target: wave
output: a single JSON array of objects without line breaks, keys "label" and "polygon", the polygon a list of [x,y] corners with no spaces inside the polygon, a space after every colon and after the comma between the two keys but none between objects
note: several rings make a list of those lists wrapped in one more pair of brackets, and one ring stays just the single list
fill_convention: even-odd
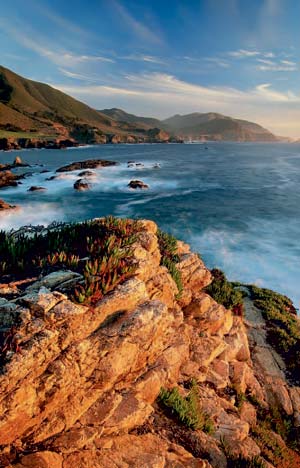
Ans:
[{"label": "wave", "polygon": [[58,203],[26,203],[20,206],[18,210],[11,210],[1,213],[0,222],[0,229],[5,230],[9,230],[19,228],[25,225],[42,225],[46,226],[50,224],[53,220],[60,221],[65,221],[65,215],[64,211]]}]

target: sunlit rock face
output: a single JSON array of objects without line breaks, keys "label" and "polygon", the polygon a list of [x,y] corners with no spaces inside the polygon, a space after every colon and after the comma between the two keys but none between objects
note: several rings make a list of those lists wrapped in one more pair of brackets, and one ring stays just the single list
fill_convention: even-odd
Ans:
[{"label": "sunlit rock face", "polygon": [[[282,418],[289,418],[295,427],[299,426],[300,402],[300,389],[287,381],[284,363],[267,341],[264,320],[249,298],[245,298],[245,317],[240,317],[217,302],[203,290],[212,281],[211,274],[197,254],[191,253],[188,245],[177,242],[177,267],[182,283],[182,293],[166,266],[162,265],[156,223],[144,221],[131,252],[136,266],[134,275],[117,286],[91,307],[73,302],[67,291],[82,278],[70,270],[60,270],[38,278],[0,284],[0,326],[3,336],[10,334],[10,349],[2,360],[2,372],[0,378],[1,417],[0,422],[1,466],[24,468],[123,467],[180,467],[227,468],[230,457],[259,458],[262,462],[267,456],[255,433],[260,412],[276,408]],[[183,400],[189,396],[191,380],[196,389],[196,410],[210,420],[211,428],[187,428],[172,412],[164,410],[158,400],[161,389],[177,389]],[[267,429],[283,453],[291,455],[294,463],[286,466],[300,466],[298,454],[289,450],[282,437]],[[267,467],[278,466],[274,461],[264,463]]]}]

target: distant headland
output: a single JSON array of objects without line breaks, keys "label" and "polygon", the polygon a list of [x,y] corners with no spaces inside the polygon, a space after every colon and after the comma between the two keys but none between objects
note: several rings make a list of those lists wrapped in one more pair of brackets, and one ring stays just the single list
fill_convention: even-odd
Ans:
[{"label": "distant headland", "polygon": [[137,116],[116,108],[99,110],[94,109],[64,93],[46,84],[37,82],[21,77],[10,70],[0,66],[0,150],[10,150],[28,148],[62,149],[69,147],[88,144],[151,143],[180,143],[191,140],[204,141],[276,142],[286,140],[276,136],[258,124],[212,112],[206,113],[193,113],[186,115],[176,115],[164,120],[159,120],[154,118]]}]

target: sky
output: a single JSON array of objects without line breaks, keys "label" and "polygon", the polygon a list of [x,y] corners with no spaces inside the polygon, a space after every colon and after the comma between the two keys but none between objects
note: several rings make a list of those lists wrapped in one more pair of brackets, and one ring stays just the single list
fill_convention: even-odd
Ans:
[{"label": "sky", "polygon": [[117,107],[138,115],[166,118],[174,114],[184,114],[192,112],[216,112],[257,122],[278,135],[300,138],[300,26],[300,0],[71,0],[11,0],[1,2],[0,33],[0,64],[28,78],[47,83],[98,109]]}]

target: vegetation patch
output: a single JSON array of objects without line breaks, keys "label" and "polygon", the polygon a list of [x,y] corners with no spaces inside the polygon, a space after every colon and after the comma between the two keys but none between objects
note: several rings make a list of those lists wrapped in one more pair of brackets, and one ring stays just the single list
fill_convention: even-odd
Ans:
[{"label": "vegetation patch", "polygon": [[237,315],[242,316],[243,314],[243,293],[239,290],[234,287],[234,284],[228,281],[225,275],[221,270],[217,269],[212,269],[211,273],[213,277],[213,281],[205,290],[214,300],[220,304],[224,305],[225,308],[230,309]]},{"label": "vegetation patch", "polygon": [[261,458],[261,457],[257,456],[250,458],[246,458],[242,455],[236,456],[229,455],[228,457],[227,455],[227,467],[230,468],[266,468],[266,464],[264,462]]},{"label": "vegetation patch", "polygon": [[183,291],[183,286],[182,281],[181,274],[176,265],[180,260],[179,256],[177,252],[177,239],[173,236],[160,230],[159,229],[157,235],[161,257],[161,265],[166,266],[170,274],[174,280],[177,286],[178,290],[177,299],[180,299]]},{"label": "vegetation patch", "polygon": [[225,437],[222,437],[220,443],[227,460],[227,467],[230,468],[266,468],[266,465],[260,456],[246,457],[241,454],[237,455],[232,452],[230,444],[227,441]]},{"label": "vegetation patch", "polygon": [[263,457],[276,466],[281,466],[285,468],[292,468],[300,466],[300,458],[298,454],[300,447],[299,430],[294,427],[293,418],[280,411],[277,406],[264,407],[258,399],[253,394],[243,394],[241,393],[237,395],[237,401],[236,406],[240,408],[244,401],[248,401],[255,406],[257,417],[257,425],[251,428],[251,436],[260,448]]},{"label": "vegetation patch", "polygon": [[0,272],[7,282],[24,278],[47,274],[51,272],[63,269],[70,269],[83,275],[83,280],[73,291],[72,298],[79,303],[93,304],[117,285],[134,274],[135,266],[132,261],[132,251],[131,247],[137,238],[137,233],[141,230],[138,222],[107,217],[102,219],[82,223],[62,224],[48,230],[46,234],[36,233],[30,236],[26,234],[15,234],[0,231]]},{"label": "vegetation patch", "polygon": [[160,405],[181,423],[185,426],[193,430],[198,429],[210,434],[214,432],[214,426],[212,421],[206,413],[204,413],[200,405],[198,395],[198,388],[196,383],[192,382],[190,391],[186,397],[181,396],[177,387],[170,390],[162,388],[160,392],[159,399]]},{"label": "vegetation patch", "polygon": [[255,306],[260,309],[266,321],[268,329],[268,340],[270,343],[284,359],[292,379],[297,382],[300,382],[300,369],[299,365],[300,355],[300,323],[297,317],[295,309],[291,300],[285,296],[268,289],[260,288],[252,285],[247,287],[249,288],[250,294]]}]

